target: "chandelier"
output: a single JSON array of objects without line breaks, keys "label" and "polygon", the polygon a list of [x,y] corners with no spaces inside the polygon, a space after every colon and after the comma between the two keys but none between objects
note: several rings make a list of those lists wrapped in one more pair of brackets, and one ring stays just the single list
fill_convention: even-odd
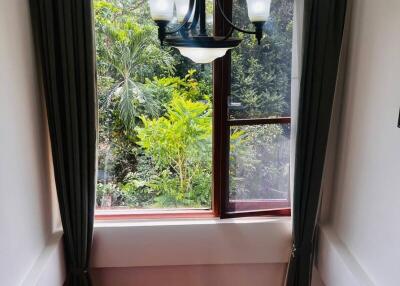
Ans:
[{"label": "chandelier", "polygon": [[[158,26],[158,36],[162,46],[164,44],[178,49],[182,55],[197,63],[209,63],[220,57],[224,56],[228,50],[236,47],[241,43],[241,39],[232,37],[234,30],[247,34],[254,34],[259,45],[263,36],[263,27],[269,16],[271,0],[247,0],[248,15],[255,28],[254,32],[242,29],[234,25],[224,12],[220,0],[215,0],[216,5],[225,21],[231,27],[227,34],[221,37],[211,36],[207,33],[206,24],[206,5],[205,0],[149,0],[151,17]],[[168,31],[167,26],[174,17],[174,6],[176,11],[176,16],[179,23],[178,27],[172,30]]]}]

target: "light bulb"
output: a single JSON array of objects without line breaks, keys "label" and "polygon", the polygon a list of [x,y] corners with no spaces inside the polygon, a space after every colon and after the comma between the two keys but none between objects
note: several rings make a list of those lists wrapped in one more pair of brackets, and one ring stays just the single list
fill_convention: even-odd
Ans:
[{"label": "light bulb", "polygon": [[[190,1],[188,0],[175,0],[176,11],[177,15],[178,22],[183,22],[184,19],[189,10],[189,5]],[[193,7],[192,13],[190,17],[188,22],[192,22],[194,17],[194,11],[195,9]]]},{"label": "light bulb", "polygon": [[210,63],[216,59],[224,56],[229,49],[232,49],[230,48],[211,48],[189,47],[174,47],[179,50],[182,55],[192,60],[193,62],[203,64]]},{"label": "light bulb", "polygon": [[263,22],[267,21],[268,17],[269,17],[270,11],[271,0],[247,0],[248,15],[251,22]]},{"label": "light bulb", "polygon": [[149,0],[150,11],[152,19],[155,21],[171,21],[173,17],[174,1],[175,0]]}]

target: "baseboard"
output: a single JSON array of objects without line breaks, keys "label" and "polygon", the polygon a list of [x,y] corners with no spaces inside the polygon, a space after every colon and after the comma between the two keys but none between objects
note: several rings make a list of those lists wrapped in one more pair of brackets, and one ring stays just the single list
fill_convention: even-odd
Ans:
[{"label": "baseboard", "polygon": [[64,283],[66,277],[65,273],[64,260],[64,256],[62,238],[62,232],[54,233],[50,239],[28,274],[25,278],[21,286],[62,286]]},{"label": "baseboard", "polygon": [[329,226],[322,226],[320,229],[318,249],[318,255],[316,265],[322,280],[326,286],[375,286],[375,285],[367,274],[362,268],[343,242],[339,239],[334,230]]}]

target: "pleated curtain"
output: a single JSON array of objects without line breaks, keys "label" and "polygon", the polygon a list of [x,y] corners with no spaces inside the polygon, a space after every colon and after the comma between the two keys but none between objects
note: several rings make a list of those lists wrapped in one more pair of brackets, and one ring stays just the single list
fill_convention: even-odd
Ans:
[{"label": "pleated curtain", "polygon": [[97,107],[95,73],[95,51],[93,31],[93,25],[92,4],[91,0],[31,0],[30,4],[35,43],[45,99],[46,104],[56,185],[64,234],[65,255],[67,271],[67,285],[74,286],[91,285],[88,271],[93,231],[96,176]]},{"label": "pleated curtain", "polygon": [[314,253],[317,213],[321,195],[321,186],[330,124],[341,50],[346,13],[348,4],[346,0],[304,0],[303,46],[302,67],[299,101],[297,135],[296,141],[293,206],[293,245],[286,283],[286,286],[309,286],[311,282],[311,277]]}]

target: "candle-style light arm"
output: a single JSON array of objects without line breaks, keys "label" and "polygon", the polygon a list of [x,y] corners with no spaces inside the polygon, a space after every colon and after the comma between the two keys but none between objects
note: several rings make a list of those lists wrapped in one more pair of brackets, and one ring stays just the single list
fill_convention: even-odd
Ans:
[{"label": "candle-style light arm", "polygon": [[[259,43],[260,45],[263,34],[263,27],[265,23],[265,21],[253,22],[253,24],[255,27],[256,28],[255,31],[246,30],[238,27],[227,17],[223,10],[220,0],[216,0],[217,5],[220,12],[224,19],[231,27],[233,29],[246,34],[251,34],[255,35],[258,41],[258,45]],[[230,31],[230,33],[226,36],[229,37],[232,33],[232,31]]]},{"label": "candle-style light arm", "polygon": [[192,32],[192,33],[196,31],[198,22],[199,22],[200,16],[199,1],[202,1],[200,0],[196,0],[195,5],[195,9],[194,13],[193,20],[189,28]]},{"label": "candle-style light arm", "polygon": [[170,21],[162,20],[155,20],[156,23],[158,27],[158,36],[162,46],[164,41],[164,40],[167,35],[175,34],[176,33],[188,28],[188,26],[189,20],[192,14],[195,2],[195,0],[190,0],[189,4],[189,8],[188,11],[183,20],[183,23],[177,28],[171,31],[167,31],[166,28],[169,22]]},{"label": "candle-style light arm", "polygon": [[195,0],[190,0],[189,4],[189,8],[187,13],[184,18],[181,25],[177,28],[175,30],[169,31],[166,32],[167,35],[174,34],[180,31],[184,28],[187,28],[188,26],[189,21],[193,12],[194,4],[195,4]]}]

